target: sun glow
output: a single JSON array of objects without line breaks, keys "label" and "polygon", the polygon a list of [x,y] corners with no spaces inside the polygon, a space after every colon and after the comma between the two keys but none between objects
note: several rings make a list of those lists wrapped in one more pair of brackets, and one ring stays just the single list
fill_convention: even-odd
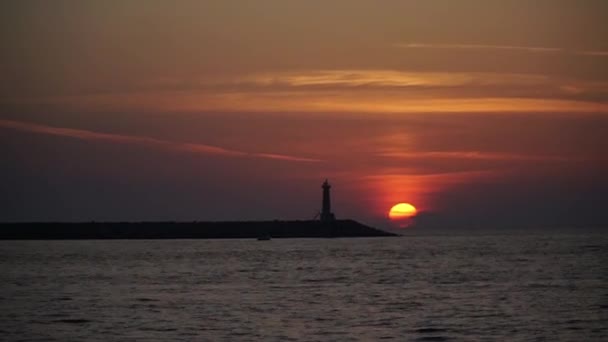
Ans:
[{"label": "sun glow", "polygon": [[417,209],[412,205],[408,203],[398,203],[391,208],[389,212],[389,218],[393,220],[398,220],[403,219],[410,218],[416,215],[417,211]]}]

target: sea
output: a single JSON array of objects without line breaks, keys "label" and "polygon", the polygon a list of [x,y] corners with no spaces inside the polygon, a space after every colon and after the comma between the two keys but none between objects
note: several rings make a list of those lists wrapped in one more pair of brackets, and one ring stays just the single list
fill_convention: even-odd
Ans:
[{"label": "sea", "polygon": [[69,241],[0,241],[0,340],[5,341],[445,341],[608,341],[608,235],[601,233],[529,233],[499,234],[409,236],[373,238],[238,240],[91,240]]}]

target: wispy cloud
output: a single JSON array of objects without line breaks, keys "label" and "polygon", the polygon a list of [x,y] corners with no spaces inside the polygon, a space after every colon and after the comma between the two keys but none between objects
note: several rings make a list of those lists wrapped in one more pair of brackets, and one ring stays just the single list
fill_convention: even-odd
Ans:
[{"label": "wispy cloud", "polygon": [[591,56],[604,57],[608,57],[608,51],[598,51],[586,50],[584,51],[577,51],[577,54],[582,55]]},{"label": "wispy cloud", "polygon": [[[173,110],[195,111],[200,110],[266,112],[286,111],[305,112],[359,112],[382,113],[435,112],[599,112],[606,111],[606,104],[595,100],[607,92],[608,86],[605,82],[594,82],[554,78],[546,75],[538,74],[475,72],[424,72],[381,69],[341,69],[319,70],[281,71],[257,73],[222,80],[218,79],[186,82],[196,89],[197,85],[204,88],[205,92],[181,97]],[[170,81],[167,86],[174,86],[180,82]]]},{"label": "wispy cloud", "polygon": [[312,70],[304,72],[285,72],[259,73],[239,79],[236,83],[253,84],[259,86],[319,87],[326,87],[331,86],[342,87],[447,87],[469,85],[531,85],[545,83],[549,77],[540,75],[505,73],[459,72],[421,72],[374,69],[353,70]]},{"label": "wispy cloud", "polygon": [[193,112],[240,112],[261,113],[265,112],[360,113],[443,113],[492,112],[593,113],[608,112],[608,82],[571,79],[538,74],[475,72],[424,72],[383,69],[317,70],[279,71],[227,76],[210,79],[164,79],[142,84],[140,90],[117,94],[106,93],[83,95],[0,99],[0,103],[22,106],[27,105],[39,108],[63,108],[73,111],[119,110]]},{"label": "wispy cloud", "polygon": [[504,175],[501,172],[496,170],[486,171],[488,170],[471,171],[416,174],[412,173],[407,170],[397,170],[388,170],[370,175],[359,177],[357,180],[365,189],[376,196],[372,205],[376,204],[378,212],[384,211],[395,203],[397,203],[407,199],[416,205],[419,209],[423,209],[427,206],[431,207],[429,197],[435,193],[444,191],[451,187],[466,183],[475,182],[484,182],[498,179]]},{"label": "wispy cloud", "polygon": [[560,48],[551,47],[533,46],[501,45],[469,44],[441,44],[419,43],[396,43],[392,45],[397,48],[414,49],[435,49],[458,50],[492,50],[515,51],[534,53],[546,53],[553,54],[558,53],[590,56],[603,57],[608,57],[608,51],[578,50],[571,50]]},{"label": "wispy cloud", "polygon": [[509,50],[530,52],[537,53],[557,53],[562,52],[565,50],[558,48],[531,46],[498,45],[469,44],[439,44],[417,43],[397,43],[393,45],[400,48],[419,49],[456,49],[479,50]]},{"label": "wispy cloud", "polygon": [[[400,185],[410,184],[424,180],[437,185],[437,186],[451,184],[456,184],[475,179],[479,180],[499,177],[502,171],[492,170],[464,171],[415,174],[407,172],[398,172],[401,171],[397,169],[395,170],[386,170],[389,172],[361,177],[363,178],[361,179],[387,181],[388,180],[395,185],[395,188],[403,188]],[[424,187],[428,191],[432,191],[432,188]]]},{"label": "wispy cloud", "polygon": [[440,71],[434,72],[382,69],[314,69],[310,70],[261,72],[229,77],[179,79],[166,78],[153,80],[139,85],[143,89],[166,90],[174,91],[187,90],[204,90],[210,92],[225,92],[243,91],[258,92],[270,90],[317,90],[340,89],[354,90],[354,88],[368,89],[387,88],[416,88],[475,86],[528,86],[546,84],[551,80],[549,76],[538,74],[483,72],[448,72]]},{"label": "wispy cloud", "polygon": [[383,157],[403,159],[435,159],[486,160],[529,161],[572,161],[572,159],[567,157],[559,156],[532,155],[491,152],[470,151],[424,151],[420,152],[390,152],[380,153],[379,155]]},{"label": "wispy cloud", "polygon": [[[190,112],[202,112],[295,113],[371,113],[375,114],[420,113],[513,113],[517,112],[542,113],[608,113],[608,104],[600,101],[593,101],[565,98],[537,98],[516,94],[504,98],[494,94],[480,95],[476,97],[445,94],[429,91],[407,92],[393,89],[375,90],[354,92],[343,89],[314,90],[291,90],[239,91],[215,93],[185,92],[177,94],[131,94],[127,103],[113,96],[95,96],[37,100],[30,102],[40,107],[67,108],[72,111],[81,110],[95,111],[99,108],[119,110]],[[567,88],[568,96],[580,96],[585,92],[580,88]],[[10,103],[24,104],[17,99]]]},{"label": "wispy cloud", "polygon": [[205,144],[176,142],[146,137],[138,136],[103,133],[86,130],[56,127],[23,122],[8,120],[0,120],[0,127],[22,131],[93,141],[101,141],[113,143],[138,145],[153,148],[160,148],[169,150],[187,152],[196,154],[213,155],[219,155],[231,157],[246,157],[298,162],[321,162],[319,159],[280,154],[268,153],[248,152],[229,149]]}]

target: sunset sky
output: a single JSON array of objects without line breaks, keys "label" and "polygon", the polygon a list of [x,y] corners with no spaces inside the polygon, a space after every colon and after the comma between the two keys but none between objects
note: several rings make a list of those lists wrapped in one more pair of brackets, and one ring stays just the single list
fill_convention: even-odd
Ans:
[{"label": "sunset sky", "polygon": [[450,1],[362,0],[158,1],[22,1],[0,3],[0,221],[83,221],[312,219],[321,208],[321,184],[326,177],[332,184],[333,209],[338,218],[352,218],[381,228],[392,227],[386,216],[394,203],[409,202],[419,209],[418,229],[425,225],[464,226],[606,226],[608,220],[608,0],[472,0]]}]

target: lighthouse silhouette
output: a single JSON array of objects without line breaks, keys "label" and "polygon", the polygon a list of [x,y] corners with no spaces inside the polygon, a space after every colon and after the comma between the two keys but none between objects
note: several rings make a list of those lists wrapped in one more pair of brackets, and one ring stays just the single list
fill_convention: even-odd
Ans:
[{"label": "lighthouse silhouette", "polygon": [[322,208],[320,216],[321,221],[325,222],[334,221],[335,217],[331,210],[330,190],[331,186],[326,178],[322,186],[323,191],[322,204]]}]

